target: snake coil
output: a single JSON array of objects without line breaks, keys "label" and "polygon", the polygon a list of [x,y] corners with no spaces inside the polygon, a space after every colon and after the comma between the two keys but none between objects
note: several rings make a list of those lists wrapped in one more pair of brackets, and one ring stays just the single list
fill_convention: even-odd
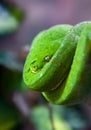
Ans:
[{"label": "snake coil", "polygon": [[75,104],[85,100],[90,96],[91,88],[91,22],[89,21],[85,21],[73,26],[66,24],[61,25],[57,25],[49,29],[39,33],[35,38],[30,49],[30,51],[26,59],[23,72],[23,76],[25,84],[30,88],[34,90],[42,92],[42,93],[47,100],[55,104]]}]

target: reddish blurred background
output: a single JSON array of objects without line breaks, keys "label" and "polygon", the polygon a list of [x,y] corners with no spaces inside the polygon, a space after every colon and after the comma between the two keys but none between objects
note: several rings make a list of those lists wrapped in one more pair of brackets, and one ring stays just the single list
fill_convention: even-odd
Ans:
[{"label": "reddish blurred background", "polygon": [[7,36],[3,38],[0,38],[0,49],[7,50],[16,50],[21,48],[21,47],[25,45],[30,44],[34,36],[40,31],[44,29],[46,29],[56,24],[60,24],[64,23],[71,24],[75,24],[82,21],[86,20],[90,20],[91,18],[91,13],[90,15],[91,7],[91,1],[89,0],[5,0],[14,3],[22,9],[23,9],[25,13],[25,17],[20,27],[17,32],[13,35]]}]

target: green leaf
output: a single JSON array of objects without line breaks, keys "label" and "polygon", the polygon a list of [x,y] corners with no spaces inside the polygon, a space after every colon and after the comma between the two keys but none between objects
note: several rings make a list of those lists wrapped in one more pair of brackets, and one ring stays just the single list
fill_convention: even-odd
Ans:
[{"label": "green leaf", "polygon": [[[34,124],[36,128],[36,130],[52,130],[52,125],[50,119],[49,111],[47,107],[42,105],[43,106],[38,106],[34,108],[33,109],[31,115],[31,119]],[[59,116],[60,113],[57,113],[54,108],[52,115],[53,113],[53,118],[54,126],[56,130],[71,130],[70,126],[67,124],[68,123],[64,121],[61,117],[61,115]]]}]

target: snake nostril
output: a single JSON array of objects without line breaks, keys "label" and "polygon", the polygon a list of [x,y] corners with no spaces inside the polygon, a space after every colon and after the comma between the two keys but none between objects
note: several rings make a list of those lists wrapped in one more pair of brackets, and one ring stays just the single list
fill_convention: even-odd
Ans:
[{"label": "snake nostril", "polygon": [[36,60],[33,60],[31,63],[31,64],[29,68],[32,73],[36,73],[38,70],[38,66],[36,64]]},{"label": "snake nostril", "polygon": [[38,66],[31,66],[30,69],[32,73],[36,73],[38,70]]}]

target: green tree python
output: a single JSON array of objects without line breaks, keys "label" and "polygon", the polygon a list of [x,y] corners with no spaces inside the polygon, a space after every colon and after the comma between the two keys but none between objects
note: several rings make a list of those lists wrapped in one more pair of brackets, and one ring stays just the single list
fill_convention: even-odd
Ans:
[{"label": "green tree python", "polygon": [[23,78],[26,85],[27,86],[31,89],[42,92],[42,93],[47,100],[52,103],[57,104],[62,104],[67,105],[76,104],[86,100],[90,95],[91,91],[91,21],[86,21],[79,23],[74,26],[66,24],[58,25],[56,25],[50,28],[39,33],[34,39],[28,55],[25,62],[23,72]]}]

